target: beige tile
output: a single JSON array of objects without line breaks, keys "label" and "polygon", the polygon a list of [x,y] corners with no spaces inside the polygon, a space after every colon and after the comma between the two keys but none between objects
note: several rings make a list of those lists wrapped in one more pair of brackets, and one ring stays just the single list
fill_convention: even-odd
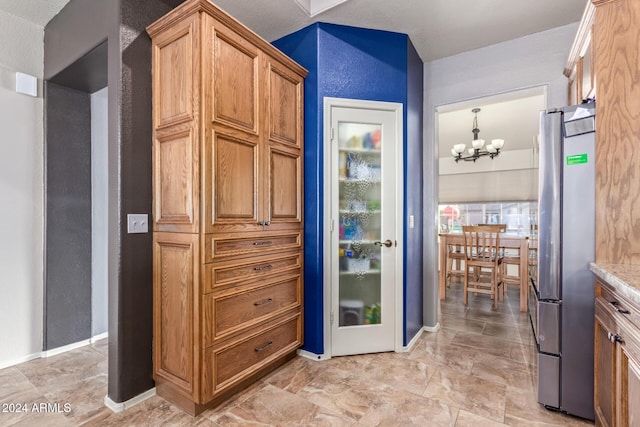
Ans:
[{"label": "beige tile", "polygon": [[107,379],[106,375],[98,375],[84,380],[72,385],[61,386],[44,394],[49,401],[68,407],[68,411],[64,411],[64,416],[75,424],[79,424],[90,421],[97,418],[101,418],[108,409],[103,404],[104,398],[107,394]]},{"label": "beige tile", "polygon": [[442,326],[435,332],[423,332],[423,333],[416,344],[412,349],[421,349],[421,346],[428,345],[435,343],[443,345],[451,344],[450,343],[453,339],[458,331],[454,329],[447,328]]},{"label": "beige tile", "polygon": [[472,308],[474,307],[468,309],[465,316],[466,318],[481,321],[496,323],[504,325],[513,325],[515,321],[514,316],[508,311],[492,311],[486,308]]},{"label": "beige tile", "polygon": [[517,327],[512,324],[508,323],[498,323],[486,322],[482,333],[485,335],[499,338],[520,343],[522,342],[521,333]]},{"label": "beige tile", "polygon": [[431,426],[435,427],[442,426],[452,426],[455,421],[458,409],[447,405],[435,399],[431,399],[409,393],[398,391],[388,388],[385,392],[381,393],[380,400],[383,402],[378,405],[373,406],[364,414],[358,423],[358,426],[379,426],[383,427],[392,426],[397,426],[401,427],[410,426]]},{"label": "beige tile", "polygon": [[466,374],[470,374],[473,364],[478,353],[474,350],[465,347],[453,345],[436,345],[426,346],[419,350],[417,349],[411,352],[410,357],[411,359],[420,361],[428,365],[433,365],[441,367],[447,367],[452,370],[456,370]]},{"label": "beige tile", "polygon": [[512,342],[499,338],[482,335],[460,332],[452,341],[452,345],[460,346],[470,348],[482,353],[505,358],[511,358],[512,348],[514,345]]},{"label": "beige tile", "polygon": [[455,423],[455,427],[497,427],[504,426],[507,425],[469,412],[464,410],[460,410],[457,418]]},{"label": "beige tile", "polygon": [[305,425],[329,425],[332,419],[339,423],[349,424],[351,421],[343,419],[339,413],[333,413],[298,396],[270,385],[266,385],[260,393],[254,393],[251,397],[221,413],[217,415],[209,415],[210,419],[221,426],[270,425],[282,426]]},{"label": "beige tile", "polygon": [[96,351],[103,355],[103,356],[108,357],[108,338],[104,338],[104,339],[99,340],[91,344],[91,347]]},{"label": "beige tile", "polygon": [[17,367],[28,380],[41,391],[45,393],[62,386],[67,386],[75,384],[88,378],[100,376],[105,374],[107,370],[107,360],[103,355],[93,350],[90,345],[48,358],[38,359],[21,364]]},{"label": "beige tile", "polygon": [[469,375],[465,375],[445,368],[439,368],[427,386],[424,396],[438,400],[445,404],[463,409],[498,422],[503,422],[505,410],[505,400],[506,386],[504,385]]},{"label": "beige tile", "polygon": [[470,372],[474,376],[512,387],[529,390],[535,388],[535,376],[533,371],[530,366],[525,363],[503,358],[482,354],[477,357]]},{"label": "beige tile", "polygon": [[290,392],[295,393],[304,387],[316,377],[321,375],[327,365],[322,361],[315,361],[302,357],[296,357],[290,362],[282,366],[264,378],[263,381],[266,383]]},{"label": "beige tile", "polygon": [[399,354],[389,353],[379,355],[370,362],[364,369],[357,374],[367,381],[377,381],[392,386],[397,389],[419,394],[423,393],[429,380],[435,371],[436,365],[429,365],[418,360],[414,360],[410,359],[410,354]]},{"label": "beige tile", "polygon": [[31,391],[35,392],[36,388],[31,383],[22,373],[17,367],[10,367],[0,370],[0,402],[6,403],[9,402],[17,402],[15,394]]},{"label": "beige tile", "polygon": [[443,314],[460,317],[464,317],[465,314],[468,308],[461,303],[457,301],[453,301],[449,302],[445,301],[440,303],[441,314]]},{"label": "beige tile", "polygon": [[332,367],[324,368],[321,375],[316,376],[312,381],[295,394],[296,395],[325,409],[332,413],[339,414],[345,418],[356,422],[372,407],[377,407],[382,404],[381,393],[388,387],[384,384],[374,381],[364,382],[362,376]]},{"label": "beige tile", "polygon": [[158,396],[154,396],[120,413],[107,413],[95,417],[86,425],[93,425],[102,427],[119,426],[189,426],[195,425],[208,426],[216,425],[210,420],[204,417],[193,417],[167,402]]},{"label": "beige tile", "polygon": [[481,334],[484,328],[484,321],[479,321],[474,319],[468,318],[460,318],[446,315],[442,315],[440,320],[442,327],[462,332]]}]

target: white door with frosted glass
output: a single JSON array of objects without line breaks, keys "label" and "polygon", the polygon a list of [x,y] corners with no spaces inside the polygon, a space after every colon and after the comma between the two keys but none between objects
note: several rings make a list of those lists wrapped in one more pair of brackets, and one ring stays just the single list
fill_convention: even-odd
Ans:
[{"label": "white door with frosted glass", "polygon": [[332,356],[392,351],[401,343],[402,279],[401,251],[403,190],[402,185],[402,104],[327,98],[325,102],[325,133],[326,137],[325,164],[326,191],[325,198],[325,216],[328,220],[326,237],[325,284],[328,289],[329,314],[330,352]]}]

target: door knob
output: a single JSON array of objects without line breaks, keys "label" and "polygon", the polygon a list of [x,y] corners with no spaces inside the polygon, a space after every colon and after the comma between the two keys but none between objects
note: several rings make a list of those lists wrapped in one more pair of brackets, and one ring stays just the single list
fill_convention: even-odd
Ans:
[{"label": "door knob", "polygon": [[387,240],[383,242],[379,241],[374,242],[375,245],[382,246],[390,247],[394,244],[393,243],[392,241],[387,239]]}]

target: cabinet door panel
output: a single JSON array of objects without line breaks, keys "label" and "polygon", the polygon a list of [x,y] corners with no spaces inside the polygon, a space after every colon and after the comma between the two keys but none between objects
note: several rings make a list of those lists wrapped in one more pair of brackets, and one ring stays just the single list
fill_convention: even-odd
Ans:
[{"label": "cabinet door panel", "polygon": [[156,137],[153,148],[154,176],[154,230],[159,231],[198,232],[198,219],[197,221],[199,178],[197,158],[198,146],[193,137],[193,132],[188,128],[187,130]]},{"label": "cabinet door panel", "polygon": [[302,166],[301,164],[302,160],[300,154],[281,151],[273,148],[270,150],[269,181],[268,196],[269,204],[268,208],[270,221],[273,226],[288,224],[295,228],[300,227],[302,214]]},{"label": "cabinet door panel", "polygon": [[154,340],[154,375],[165,378],[190,393],[194,392],[193,382],[194,362],[194,340],[193,333],[195,284],[199,282],[198,255],[198,235],[172,233],[154,233]]},{"label": "cabinet door panel", "polygon": [[268,136],[269,140],[286,144],[301,148],[302,134],[302,78],[296,74],[288,72],[275,61],[271,59],[268,65],[268,95],[266,99],[268,103],[267,109],[268,113]]},{"label": "cabinet door panel", "polygon": [[262,228],[259,224],[260,206],[259,194],[260,188],[258,162],[259,151],[257,139],[241,139],[223,134],[219,132],[212,132],[212,143],[206,147],[205,188],[205,216],[207,223],[206,232],[241,230],[258,230]]},{"label": "cabinet door panel", "polygon": [[596,307],[595,338],[594,344],[595,348],[595,391],[594,402],[596,417],[599,421],[601,425],[613,427],[615,422],[615,415],[616,393],[615,389],[616,373],[616,346],[610,340],[608,334],[612,331],[606,324],[610,323],[608,317],[602,309],[601,302],[597,301]]},{"label": "cabinet door panel", "polygon": [[197,36],[197,20],[191,19],[181,23],[154,41],[153,62],[154,120],[155,127],[160,128],[194,119],[194,106],[197,102],[196,91],[194,91],[194,82],[198,67],[194,67],[194,40]]},{"label": "cabinet door panel", "polygon": [[254,134],[258,134],[258,123],[259,111],[258,100],[259,95],[258,84],[259,56],[258,49],[218,22],[214,22],[213,39],[213,63],[211,68],[213,84],[213,114],[212,121],[222,123]]},{"label": "cabinet door panel", "polygon": [[623,341],[620,347],[620,396],[619,425],[624,426],[635,426],[640,425],[640,330],[634,325],[626,321],[628,317],[624,316],[622,334]]}]

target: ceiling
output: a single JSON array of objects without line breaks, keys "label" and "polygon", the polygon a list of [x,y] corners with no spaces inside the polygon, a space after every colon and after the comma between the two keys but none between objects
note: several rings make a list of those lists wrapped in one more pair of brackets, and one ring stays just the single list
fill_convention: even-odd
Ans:
[{"label": "ceiling", "polygon": [[[427,62],[579,21],[589,0],[400,0],[212,0],[220,7],[267,40],[272,41],[316,22],[324,22],[407,33],[423,61]],[[488,140],[495,138],[505,139],[505,150],[531,148],[532,139],[537,133],[539,111],[545,107],[542,94],[514,94],[508,99],[494,97],[440,108],[438,116],[439,156],[448,157],[453,144],[462,142],[470,146],[473,115],[470,110],[475,107],[483,108],[478,117],[481,138]],[[70,0],[0,0],[0,9],[41,26],[45,26]],[[304,3],[330,4],[334,7],[310,17],[296,1]],[[160,0],[172,7],[179,5],[184,0]]]},{"label": "ceiling", "polygon": [[[422,59],[426,62],[572,23],[579,22],[588,0],[400,0],[348,0],[311,18],[294,0],[212,0],[216,4],[267,40],[272,41],[302,28],[314,22],[324,22],[407,33]],[[64,6],[69,0],[0,0],[0,9],[44,27]],[[169,4],[180,4],[181,0],[162,0]]]}]

